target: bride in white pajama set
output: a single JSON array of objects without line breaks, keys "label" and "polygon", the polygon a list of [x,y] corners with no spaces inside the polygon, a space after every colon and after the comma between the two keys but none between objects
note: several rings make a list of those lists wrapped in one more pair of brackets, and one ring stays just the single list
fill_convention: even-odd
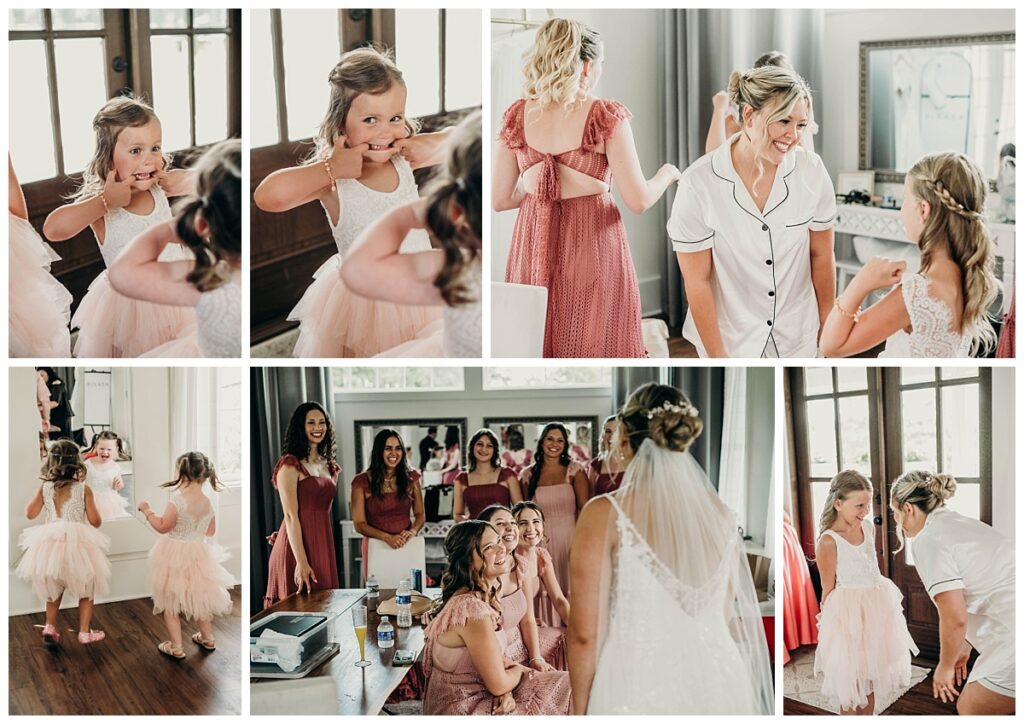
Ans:
[{"label": "bride in white pajama set", "polygon": [[732,75],[729,86],[731,98],[741,109],[743,129],[714,151],[697,160],[682,175],[667,228],[682,272],[689,307],[682,335],[694,344],[701,357],[816,357],[819,330],[833,303],[835,293],[834,222],[836,211],[834,188],[820,158],[800,147],[801,134],[809,121],[809,92],[803,80],[789,69],[767,66]]},{"label": "bride in white pajama set", "polygon": [[[1013,544],[990,526],[949,509],[945,502],[955,494],[956,482],[950,475],[913,471],[904,474],[892,484],[891,502],[902,534],[912,538],[914,565],[929,596],[938,609],[940,624],[940,660],[933,676],[934,696],[952,702],[956,696],[959,714],[1010,714],[1015,710],[1015,557]],[[972,648],[980,654],[967,677],[964,672]]]}]

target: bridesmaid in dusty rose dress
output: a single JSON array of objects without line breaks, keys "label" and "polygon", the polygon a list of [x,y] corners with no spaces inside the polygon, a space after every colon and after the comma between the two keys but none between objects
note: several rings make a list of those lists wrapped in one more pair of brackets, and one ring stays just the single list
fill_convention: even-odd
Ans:
[{"label": "bridesmaid in dusty rose dress", "polygon": [[356,530],[364,536],[361,547],[364,578],[367,570],[368,538],[376,538],[385,542],[393,549],[399,549],[419,533],[425,523],[425,513],[418,471],[411,469],[407,462],[404,443],[396,430],[384,429],[375,436],[369,467],[351,481],[351,504],[353,523]]},{"label": "bridesmaid in dusty rose dress", "polygon": [[[543,511],[548,540],[546,547],[551,556],[555,574],[563,591],[569,593],[569,555],[577,514],[589,498],[589,481],[582,467],[570,458],[567,429],[561,423],[553,422],[545,426],[541,433],[535,456],[535,463],[523,471],[522,478],[526,500],[533,500]],[[558,626],[562,624],[560,616],[545,607],[539,614],[539,620],[546,625]]]},{"label": "bridesmaid in dusty rose dress", "polygon": [[340,469],[336,462],[336,443],[332,424],[324,409],[316,402],[306,402],[296,408],[286,429],[282,456],[275,466],[272,481],[281,498],[284,516],[280,529],[269,538],[273,548],[269,561],[268,583],[264,601],[265,608],[296,592],[339,588],[338,571],[335,554],[331,511],[337,489],[336,479]]},{"label": "bridesmaid in dusty rose dress", "polygon": [[474,434],[470,442],[470,457],[467,470],[460,473],[455,480],[453,516],[456,521],[465,518],[477,518],[484,509],[495,504],[508,508],[522,500],[522,491],[516,474],[508,468],[502,467],[498,452],[499,448],[496,435],[490,429],[482,428]]},{"label": "bridesmaid in dusty rose dress", "polygon": [[495,528],[486,522],[473,520],[456,523],[445,539],[445,551],[449,566],[442,580],[441,608],[435,611],[425,631],[424,668],[428,680],[422,709],[425,715],[505,714],[565,716],[571,709],[571,689],[568,672],[539,672],[517,663],[506,664],[510,651],[507,632],[501,628],[502,607],[494,592],[509,564],[509,556]]},{"label": "bridesmaid in dusty rose dress", "polygon": [[499,534],[508,554],[508,572],[502,575],[501,604],[503,614],[502,627],[508,634],[506,655],[512,660],[539,671],[567,670],[565,632],[563,628],[538,627],[535,615],[533,602],[536,592],[536,580],[528,577],[515,554],[519,541],[519,530],[512,512],[503,505],[491,505],[482,512],[477,519],[492,523]]},{"label": "bridesmaid in dusty rose dress", "polygon": [[587,474],[591,484],[591,497],[612,492],[620,487],[625,470],[625,466],[612,455],[610,443],[617,425],[617,417],[613,415],[605,419],[598,457],[591,460],[587,467]]},{"label": "bridesmaid in dusty rose dress", "polygon": [[556,577],[550,553],[541,545],[545,540],[543,511],[534,501],[525,501],[514,506],[512,511],[519,533],[519,542],[515,554],[516,562],[528,590],[532,591],[538,622],[544,617],[542,633],[546,627],[559,632],[565,629],[550,627],[547,621],[551,619],[553,612],[563,622],[569,621],[570,605]]}]

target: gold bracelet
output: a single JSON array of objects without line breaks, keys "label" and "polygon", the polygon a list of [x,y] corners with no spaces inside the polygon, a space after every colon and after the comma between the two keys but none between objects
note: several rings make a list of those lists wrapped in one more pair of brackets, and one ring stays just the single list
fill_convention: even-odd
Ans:
[{"label": "gold bracelet", "polygon": [[331,171],[330,162],[326,157],[323,161],[324,168],[327,175],[329,179],[329,185],[332,191],[336,191],[336,180]]},{"label": "gold bracelet", "polygon": [[862,307],[859,306],[855,312],[851,313],[845,310],[840,304],[840,299],[841,298],[837,297],[834,303],[834,307],[838,310],[845,316],[851,319],[855,322],[859,321],[859,317],[862,311]]},{"label": "gold bracelet", "polygon": [[110,209],[107,201],[106,201],[104,193],[99,193],[99,198],[104,207],[104,215],[109,214]]}]

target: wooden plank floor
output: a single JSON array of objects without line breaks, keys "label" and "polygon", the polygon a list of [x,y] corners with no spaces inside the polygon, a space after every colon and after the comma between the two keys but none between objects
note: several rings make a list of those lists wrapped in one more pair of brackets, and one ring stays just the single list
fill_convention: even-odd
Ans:
[{"label": "wooden plank floor", "polygon": [[188,639],[196,629],[188,624],[182,625],[186,660],[176,661],[159,654],[155,645],[167,638],[162,617],[153,615],[150,598],[96,605],[92,627],[106,631],[106,640],[88,646],[77,643],[78,608],[62,610],[58,623],[63,639],[59,646],[47,647],[42,643],[40,629],[34,626],[45,622],[43,613],[9,617],[9,713],[15,715],[237,715],[241,713],[241,651],[240,586],[232,591],[234,605],[232,615],[215,620],[214,631],[218,649],[206,654]]},{"label": "wooden plank floor", "polygon": [[[955,704],[946,704],[933,697],[932,688],[932,672],[936,665],[935,661],[914,658],[913,663],[931,670],[924,680],[913,687],[884,712],[884,715],[935,715],[948,716],[957,714]],[[788,715],[833,715],[832,713],[789,698],[784,698],[783,714]]]}]

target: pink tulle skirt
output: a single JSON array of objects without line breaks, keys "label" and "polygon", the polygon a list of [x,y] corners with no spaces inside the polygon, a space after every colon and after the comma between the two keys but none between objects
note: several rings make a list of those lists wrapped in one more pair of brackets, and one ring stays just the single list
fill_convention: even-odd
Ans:
[{"label": "pink tulle skirt", "polygon": [[9,349],[11,357],[69,358],[71,353],[69,323],[72,294],[49,273],[52,262],[61,259],[43,240],[28,221],[9,213]]},{"label": "pink tulle skirt", "polygon": [[441,318],[442,307],[412,306],[400,305],[366,298],[349,291],[340,278],[340,257],[336,254],[321,266],[314,275],[314,281],[288,316],[288,320],[300,322],[299,335],[292,357],[303,358],[372,357],[422,335],[424,328]]},{"label": "pink tulle skirt", "polygon": [[815,675],[822,674],[824,678],[821,691],[842,709],[849,710],[866,706],[868,694],[874,693],[877,700],[910,684],[911,674],[911,652],[918,653],[918,649],[908,631],[901,604],[902,594],[891,580],[883,578],[875,588],[836,588],[822,607],[814,669]]},{"label": "pink tulle skirt", "polygon": [[190,541],[161,536],[149,555],[154,613],[159,614],[165,611],[178,614],[190,620],[210,620],[217,616],[228,615],[232,609],[230,590],[235,584],[230,573],[220,564],[228,558],[227,552],[218,544],[197,540]]},{"label": "pink tulle skirt", "polygon": [[101,518],[104,522],[118,517],[122,517],[128,513],[128,500],[116,491],[112,489],[100,490],[93,489],[93,499]]},{"label": "pink tulle skirt", "polygon": [[52,601],[65,592],[74,599],[93,598],[107,593],[111,567],[106,555],[110,542],[106,536],[88,524],[59,520],[30,528],[22,532],[19,545],[25,552],[16,569],[17,576],[32,582],[33,590],[43,601]]},{"label": "pink tulle skirt", "polygon": [[121,295],[112,288],[104,271],[92,283],[72,319],[71,326],[80,330],[73,352],[77,358],[135,358],[185,334],[190,327],[196,324],[195,308],[163,305],[133,299]]},{"label": "pink tulle skirt", "polygon": [[199,358],[203,356],[198,346],[198,329],[197,322],[192,322],[176,338],[140,355],[141,358]]}]

